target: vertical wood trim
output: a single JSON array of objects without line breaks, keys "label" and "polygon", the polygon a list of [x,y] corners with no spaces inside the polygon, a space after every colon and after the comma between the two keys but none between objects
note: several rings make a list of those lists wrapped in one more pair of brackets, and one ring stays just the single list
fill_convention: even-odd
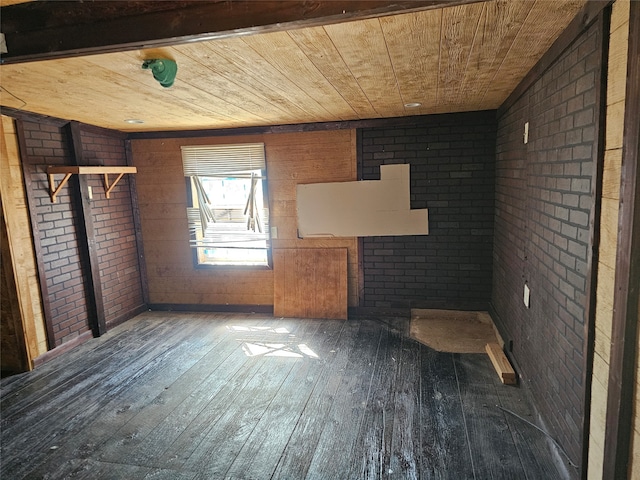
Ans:
[{"label": "vertical wood trim", "polygon": [[357,264],[358,272],[358,307],[364,307],[365,289],[364,266],[364,237],[357,237],[357,242],[358,260]]},{"label": "vertical wood trim", "polygon": [[[88,315],[90,326],[95,336],[99,336],[107,332],[103,295],[99,267],[99,260],[96,246],[94,225],[90,201],[88,197],[88,184],[86,176],[77,175],[78,195],[77,207],[80,217],[78,236],[78,242],[81,247],[80,251],[85,251],[88,258],[88,294],[89,298],[88,307]],[[73,153],[72,158],[74,165],[85,165],[81,136],[81,128],[78,122],[72,121],[67,126],[70,144]]]},{"label": "vertical wood trim", "polygon": [[593,375],[593,364],[595,348],[596,296],[598,272],[598,256],[600,240],[600,227],[604,162],[607,104],[606,99],[609,49],[611,5],[598,14],[596,24],[600,50],[598,65],[600,73],[596,78],[596,96],[595,135],[592,154],[595,168],[593,170],[591,182],[591,193],[594,200],[589,219],[590,233],[587,264],[586,287],[586,302],[585,306],[583,343],[584,359],[582,371],[582,384],[584,389],[582,419],[582,433],[581,478],[586,479],[588,468],[588,457],[591,414],[591,402]]},{"label": "vertical wood trim", "polygon": [[[146,266],[146,261],[142,237],[142,233],[141,220],[137,192],[137,187],[135,175],[129,175],[128,179],[135,233],[136,246],[138,255],[138,261],[140,272],[141,287],[143,296],[143,301],[145,305],[149,305],[149,295],[148,280]],[[131,145],[131,140],[126,139],[125,142],[125,148],[126,162],[128,166],[134,166],[133,161],[133,157]]]},{"label": "vertical wood trim", "polygon": [[618,223],[619,233],[617,247],[613,318],[605,435],[603,479],[627,479],[630,461],[630,448],[633,429],[633,408],[635,379],[635,369],[640,283],[640,174],[638,167],[640,152],[639,132],[640,128],[640,2],[632,1],[630,5],[628,56],[621,173],[620,201]]},{"label": "vertical wood trim", "polygon": [[[0,244],[0,254],[2,257],[2,264],[1,269],[7,285],[7,298],[2,298],[3,305],[6,302],[11,305],[11,318],[5,319],[3,317],[3,322],[11,323],[14,331],[17,347],[16,370],[20,372],[31,370],[31,365],[29,353],[27,348],[25,336],[24,319],[22,314],[23,310],[20,304],[21,303],[18,292],[18,286],[16,281],[14,264],[11,252],[11,239],[9,238],[8,229],[5,220],[4,208],[0,208],[2,215],[0,222],[0,227],[2,230]],[[2,205],[2,198],[0,198],[0,205]]]},{"label": "vertical wood trim", "polygon": [[24,128],[24,124],[22,120],[16,120],[15,126],[17,136],[26,194],[27,203],[32,231],[32,238],[37,268],[38,281],[41,293],[42,305],[47,337],[47,349],[52,350],[55,346],[55,339],[53,327],[53,319],[48,288],[46,281],[46,272],[43,259],[44,254],[41,243],[39,226],[36,213],[37,207],[37,203],[33,192],[34,188],[31,176],[29,158],[28,160]]},{"label": "vertical wood trim", "polygon": [[[357,237],[357,248],[358,256],[357,263],[358,273],[357,271],[358,279],[358,307],[364,307],[365,292],[364,263],[364,237]],[[362,129],[359,128],[355,129],[356,135],[356,179],[359,181],[363,179],[363,174],[362,170],[363,166],[363,142]]]}]

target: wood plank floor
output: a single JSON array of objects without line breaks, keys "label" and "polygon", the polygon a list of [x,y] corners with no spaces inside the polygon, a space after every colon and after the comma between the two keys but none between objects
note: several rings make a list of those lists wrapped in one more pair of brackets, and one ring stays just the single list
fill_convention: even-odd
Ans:
[{"label": "wood plank floor", "polygon": [[3,379],[0,387],[2,434],[0,479],[292,479],[563,479],[567,472],[553,461],[548,438],[521,419],[535,421],[521,389],[501,385],[486,355],[438,353],[376,320],[322,320],[276,319],[261,315],[147,312],[29,373]]}]

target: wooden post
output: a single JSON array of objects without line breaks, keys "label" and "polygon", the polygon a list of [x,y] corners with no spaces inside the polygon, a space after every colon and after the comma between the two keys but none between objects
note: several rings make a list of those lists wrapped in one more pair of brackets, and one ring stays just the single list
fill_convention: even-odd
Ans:
[{"label": "wooden post", "polygon": [[[90,201],[88,197],[88,184],[87,177],[83,175],[77,175],[78,179],[79,199],[78,204],[79,220],[78,243],[86,252],[88,259],[88,293],[89,299],[88,306],[89,310],[88,314],[90,326],[95,336],[100,336],[107,332],[101,281],[99,270],[99,261],[95,238],[95,232]],[[71,121],[67,126],[73,154],[73,163],[79,166],[85,163],[81,139],[80,123]]]},{"label": "wooden post", "polygon": [[640,291],[640,171],[639,167],[640,143],[638,136],[640,129],[640,2],[630,2],[629,35],[625,109],[624,117],[622,163],[620,192],[619,229],[616,263],[613,318],[605,434],[603,479],[627,479],[629,474],[630,448],[633,431],[633,407],[636,378],[635,372]]}]

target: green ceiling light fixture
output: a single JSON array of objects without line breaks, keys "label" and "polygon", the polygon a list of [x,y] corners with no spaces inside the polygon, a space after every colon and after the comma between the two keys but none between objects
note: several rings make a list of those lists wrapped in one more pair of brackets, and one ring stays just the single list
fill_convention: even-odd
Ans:
[{"label": "green ceiling light fixture", "polygon": [[150,59],[144,61],[142,65],[142,69],[150,69],[152,72],[155,79],[165,88],[171,87],[174,83],[177,72],[177,65],[175,61],[167,59]]}]

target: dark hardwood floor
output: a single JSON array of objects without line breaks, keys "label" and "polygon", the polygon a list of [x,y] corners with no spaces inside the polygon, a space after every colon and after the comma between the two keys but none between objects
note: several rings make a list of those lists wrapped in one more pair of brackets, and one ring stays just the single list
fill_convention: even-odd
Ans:
[{"label": "dark hardwood floor", "polygon": [[438,353],[375,320],[331,321],[269,318],[261,315],[147,312],[31,372],[1,380],[2,448],[0,478],[5,479],[297,479],[523,479],[540,480],[565,478],[562,468],[558,470],[545,435],[510,412],[536,423],[521,389],[501,385],[486,355]]}]

